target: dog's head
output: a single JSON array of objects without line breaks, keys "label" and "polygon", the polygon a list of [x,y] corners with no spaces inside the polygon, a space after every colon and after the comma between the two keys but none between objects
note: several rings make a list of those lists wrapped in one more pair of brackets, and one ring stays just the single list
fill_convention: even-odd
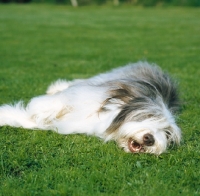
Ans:
[{"label": "dog's head", "polygon": [[128,73],[125,79],[114,81],[106,84],[110,86],[109,97],[105,101],[102,107],[104,111],[111,110],[113,105],[118,109],[118,113],[106,131],[106,140],[113,139],[127,152],[137,153],[140,152],[160,154],[165,151],[172,143],[179,144],[181,137],[181,132],[176,123],[173,114],[179,109],[179,99],[176,85],[168,75],[161,71],[158,67],[154,66],[139,65],[132,68],[132,72]]},{"label": "dog's head", "polygon": [[[155,100],[149,100],[141,99],[140,101],[135,99],[134,101],[122,109],[116,117],[106,132],[107,136],[107,139],[114,139],[126,152],[137,153],[150,153],[158,155],[166,151],[169,146],[175,144],[179,144],[181,139],[181,132],[178,126],[176,125],[174,117],[170,111],[161,99]],[[135,105],[140,106],[136,109]]]}]

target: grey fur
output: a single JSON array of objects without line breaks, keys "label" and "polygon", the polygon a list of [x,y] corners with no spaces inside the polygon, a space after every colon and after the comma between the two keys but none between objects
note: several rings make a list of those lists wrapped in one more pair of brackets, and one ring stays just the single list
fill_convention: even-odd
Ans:
[{"label": "grey fur", "polygon": [[[140,122],[148,118],[160,119],[163,117],[162,104],[164,103],[171,113],[176,113],[179,108],[179,99],[176,85],[175,83],[168,74],[163,72],[159,67],[155,66],[144,65],[131,66],[126,69],[122,69],[122,73],[120,73],[120,79],[107,81],[106,85],[112,86],[109,92],[109,98],[106,99],[101,108],[99,112],[106,112],[107,106],[117,99],[121,101],[120,109],[121,110],[107,130],[107,135],[117,131],[122,124],[128,120]],[[166,134],[169,139],[170,133],[170,127],[166,127]]]}]

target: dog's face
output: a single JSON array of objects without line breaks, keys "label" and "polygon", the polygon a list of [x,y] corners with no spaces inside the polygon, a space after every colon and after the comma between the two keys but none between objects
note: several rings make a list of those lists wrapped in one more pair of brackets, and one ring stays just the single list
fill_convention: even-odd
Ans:
[{"label": "dog's face", "polygon": [[116,140],[120,147],[122,147],[126,152],[137,153],[150,153],[159,155],[160,154],[166,151],[167,148],[172,144],[180,144],[181,134],[180,130],[175,123],[170,123],[165,120],[159,120],[157,121],[149,119],[143,122],[128,122],[123,125],[122,126],[118,131],[118,134],[121,136],[116,138]]},{"label": "dog's face", "polygon": [[168,147],[172,144],[179,144],[181,139],[181,132],[178,126],[176,125],[174,117],[168,109],[163,103],[157,104],[147,105],[143,108],[142,108],[145,103],[137,110],[133,110],[132,107],[124,107],[113,121],[109,128],[108,128],[106,132],[107,136],[107,140],[114,139],[126,152],[139,153],[150,153],[158,155],[166,151]]},{"label": "dog's face", "polygon": [[155,96],[147,96],[130,99],[127,103],[123,105],[119,113],[114,119],[112,123],[106,131],[108,138],[113,139],[127,152],[138,153],[142,152],[145,153],[160,154],[164,152],[172,143],[176,144],[180,143],[181,136],[181,132],[177,125],[176,125],[174,117],[167,104],[163,100],[160,96],[155,94]]}]

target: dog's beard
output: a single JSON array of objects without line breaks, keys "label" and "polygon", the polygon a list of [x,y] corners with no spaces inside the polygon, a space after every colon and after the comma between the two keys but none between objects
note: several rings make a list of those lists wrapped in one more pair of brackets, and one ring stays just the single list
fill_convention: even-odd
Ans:
[{"label": "dog's beard", "polygon": [[180,130],[175,123],[169,123],[166,119],[158,120],[152,119],[148,119],[142,122],[128,122],[124,124],[119,128],[117,132],[114,132],[107,136],[108,138],[111,137],[117,142],[120,147],[124,149],[125,152],[138,153],[150,153],[159,155],[160,154],[166,151],[169,146],[174,145],[174,144],[179,145],[181,138],[181,134]]}]

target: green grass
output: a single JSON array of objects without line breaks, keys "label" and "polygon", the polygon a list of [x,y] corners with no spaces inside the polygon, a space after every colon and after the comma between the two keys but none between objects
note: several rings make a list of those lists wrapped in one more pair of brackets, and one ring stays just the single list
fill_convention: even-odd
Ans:
[{"label": "green grass", "polygon": [[64,6],[42,5],[4,5],[0,4],[0,104],[21,100],[27,102],[30,98],[44,93],[49,83],[59,78],[85,78],[124,64],[141,60],[146,60],[157,63],[165,70],[171,73],[180,82],[180,93],[183,104],[181,113],[178,119],[178,123],[183,132],[183,140],[181,146],[170,150],[166,153],[159,156],[143,154],[139,155],[127,154],[117,147],[114,142],[105,143],[94,137],[89,137],[82,135],[71,135],[65,136],[50,132],[24,130],[20,128],[0,127],[0,196],[13,195],[17,196],[26,195],[121,195],[119,196],[133,195],[137,196],[144,195],[158,196],[163,195],[200,195],[200,171],[199,167],[200,159],[200,43],[200,9],[188,8],[145,8],[127,6],[117,7],[87,7],[75,8]]}]

